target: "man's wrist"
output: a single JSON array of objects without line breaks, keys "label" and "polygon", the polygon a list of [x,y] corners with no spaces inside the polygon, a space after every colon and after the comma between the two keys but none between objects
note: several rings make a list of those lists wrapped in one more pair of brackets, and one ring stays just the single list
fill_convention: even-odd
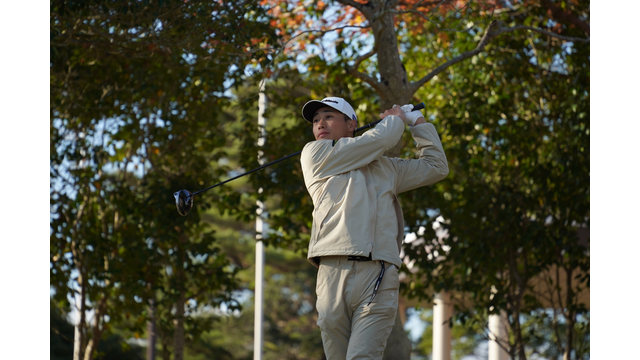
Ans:
[{"label": "man's wrist", "polygon": [[416,126],[417,125],[426,123],[426,119],[423,117],[419,117],[416,121],[413,126]]}]

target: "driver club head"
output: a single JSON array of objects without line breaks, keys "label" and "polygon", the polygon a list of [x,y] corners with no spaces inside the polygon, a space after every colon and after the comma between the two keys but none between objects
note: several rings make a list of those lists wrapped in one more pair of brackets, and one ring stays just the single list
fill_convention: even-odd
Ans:
[{"label": "driver club head", "polygon": [[182,216],[187,216],[190,211],[193,205],[193,200],[192,193],[187,190],[183,189],[174,193],[175,200],[178,213]]}]

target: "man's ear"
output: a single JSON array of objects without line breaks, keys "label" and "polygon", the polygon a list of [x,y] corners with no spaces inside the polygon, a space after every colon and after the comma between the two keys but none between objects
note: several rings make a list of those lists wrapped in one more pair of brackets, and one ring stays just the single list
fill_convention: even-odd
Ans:
[{"label": "man's ear", "polygon": [[351,119],[350,122],[349,131],[355,131],[357,128],[357,124],[356,120]]}]

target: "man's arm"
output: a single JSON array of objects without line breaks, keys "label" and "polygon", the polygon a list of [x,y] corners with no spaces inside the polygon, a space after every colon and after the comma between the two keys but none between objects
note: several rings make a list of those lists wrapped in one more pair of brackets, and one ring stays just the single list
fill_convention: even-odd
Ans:
[{"label": "man's arm", "polygon": [[419,118],[411,129],[412,135],[417,144],[417,148],[420,155],[419,159],[402,159],[398,158],[390,159],[395,166],[398,175],[398,179],[395,192],[400,193],[435,183],[445,178],[449,174],[448,163],[441,142],[434,125],[425,121],[424,118]]},{"label": "man's arm", "polygon": [[360,136],[353,138],[342,138],[336,141],[324,140],[314,141],[307,144],[302,151],[301,162],[305,179],[307,186],[316,181],[332,176],[361,168],[379,158],[389,149],[395,145],[402,135],[404,128],[404,123],[396,116],[386,116],[376,127]]}]

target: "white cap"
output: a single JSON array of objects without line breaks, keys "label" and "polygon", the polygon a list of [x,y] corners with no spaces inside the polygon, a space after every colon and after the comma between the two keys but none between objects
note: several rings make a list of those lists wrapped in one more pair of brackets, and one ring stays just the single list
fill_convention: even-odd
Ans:
[{"label": "white cap", "polygon": [[327,97],[320,101],[316,100],[312,100],[308,102],[303,106],[302,113],[303,118],[309,122],[313,123],[313,118],[317,110],[323,107],[328,106],[333,108],[346,115],[351,119],[357,121],[357,117],[353,108],[349,103],[342,98],[336,97]]}]

